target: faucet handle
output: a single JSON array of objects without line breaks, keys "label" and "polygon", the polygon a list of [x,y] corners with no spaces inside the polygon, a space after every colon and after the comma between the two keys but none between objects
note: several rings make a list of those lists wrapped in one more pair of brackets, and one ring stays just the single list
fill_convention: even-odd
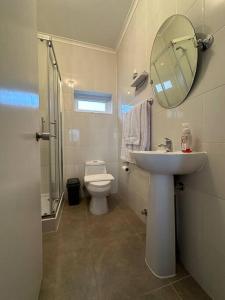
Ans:
[{"label": "faucet handle", "polygon": [[166,151],[168,152],[172,152],[173,150],[173,146],[172,139],[165,137]]},{"label": "faucet handle", "polygon": [[168,152],[172,152],[173,150],[173,146],[172,139],[165,137],[164,140],[165,140],[165,144],[159,144],[158,146],[159,148],[164,147],[165,151]]}]

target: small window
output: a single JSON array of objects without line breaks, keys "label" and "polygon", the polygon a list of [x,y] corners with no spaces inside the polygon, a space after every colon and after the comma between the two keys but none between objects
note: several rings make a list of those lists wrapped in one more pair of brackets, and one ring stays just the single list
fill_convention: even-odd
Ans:
[{"label": "small window", "polygon": [[84,91],[76,90],[74,94],[75,100],[75,107],[76,111],[81,112],[86,112],[103,113],[107,113],[111,114],[112,112],[112,95],[107,93],[97,92]]}]

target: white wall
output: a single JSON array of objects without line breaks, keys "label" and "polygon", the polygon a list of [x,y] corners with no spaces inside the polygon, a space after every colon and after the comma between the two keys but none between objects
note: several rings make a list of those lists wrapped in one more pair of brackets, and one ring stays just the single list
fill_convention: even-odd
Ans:
[{"label": "white wall", "polygon": [[3,0],[0,3],[0,76],[0,135],[1,139],[0,162],[0,286],[0,299],[9,300],[37,300],[40,288],[42,273],[42,240],[40,196],[40,152],[39,145],[35,139],[35,132],[39,130],[38,66],[37,59],[36,14],[35,0],[17,0],[13,1]]},{"label": "white wall", "polygon": [[[161,23],[169,16],[176,13],[184,14],[190,18],[198,32],[213,33],[215,38],[215,42],[212,48],[206,52],[201,54],[202,59],[195,84],[190,94],[185,102],[177,108],[169,110],[164,109],[154,102],[153,109],[153,123],[152,127],[154,148],[160,143],[165,136],[172,138],[176,150],[180,148],[181,122],[190,122],[193,133],[193,144],[194,150],[204,150],[208,152],[208,164],[201,173],[181,178],[185,184],[185,191],[179,194],[178,208],[179,212],[179,246],[182,260],[187,268],[194,277],[210,295],[216,299],[224,299],[225,295],[225,209],[225,123],[224,113],[225,109],[225,70],[224,66],[225,28],[225,0],[173,0],[169,1],[157,0],[140,0],[118,52],[118,97],[119,103],[137,103],[153,95],[150,86],[137,96],[128,94],[134,68],[138,71],[149,70],[149,59],[154,37]],[[119,180],[119,195],[128,202],[140,217],[140,209],[145,208],[148,198],[148,184],[149,178],[148,174],[133,166],[129,175],[120,171]],[[118,124],[121,128],[121,119]]]},{"label": "white wall", "polygon": [[[118,159],[117,152],[117,114],[116,91],[116,54],[112,53],[76,45],[66,42],[56,41],[54,45],[63,82],[64,120],[64,176],[65,180],[71,177],[79,177],[83,182],[85,161],[95,159],[106,160],[107,170],[117,178],[117,163]],[[74,89],[105,92],[113,94],[113,114],[101,114],[95,113],[75,112],[74,103]],[[68,80],[73,80],[77,82],[73,88],[67,85]],[[113,184],[112,192],[117,192],[117,179]],[[73,133],[76,136],[73,138]]]}]

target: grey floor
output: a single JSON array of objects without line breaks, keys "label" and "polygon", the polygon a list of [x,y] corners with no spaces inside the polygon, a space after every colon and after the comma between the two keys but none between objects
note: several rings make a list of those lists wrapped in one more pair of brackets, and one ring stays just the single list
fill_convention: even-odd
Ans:
[{"label": "grey floor", "polygon": [[53,233],[45,234],[43,238],[43,253],[44,257],[43,280],[39,300],[151,300],[193,300],[210,299],[179,263],[177,267],[178,272],[176,278],[170,279],[160,280],[153,276],[146,266],[144,261],[145,255],[145,226],[129,208],[121,204],[115,199],[109,199],[110,205],[110,212],[102,216],[94,216],[89,213],[86,201],[84,201],[78,206],[69,206],[65,203],[60,225],[57,233]]}]

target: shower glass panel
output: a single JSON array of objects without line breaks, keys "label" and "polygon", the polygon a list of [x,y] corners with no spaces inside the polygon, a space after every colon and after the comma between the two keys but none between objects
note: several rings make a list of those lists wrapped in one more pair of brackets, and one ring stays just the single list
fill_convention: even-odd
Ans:
[{"label": "shower glass panel", "polygon": [[[39,90],[41,106],[40,112],[42,120],[44,120],[45,126],[42,131],[49,132],[49,140],[40,140],[41,156],[41,162],[45,162],[41,166],[42,173],[41,176],[41,191],[42,213],[42,217],[53,216],[57,211],[58,206],[62,198],[63,192],[63,176],[62,172],[63,168],[62,166],[63,162],[62,159],[63,155],[62,150],[62,116],[60,101],[61,90],[60,87],[60,78],[53,46],[49,41],[39,41]],[[41,150],[45,148],[45,152]]]}]

